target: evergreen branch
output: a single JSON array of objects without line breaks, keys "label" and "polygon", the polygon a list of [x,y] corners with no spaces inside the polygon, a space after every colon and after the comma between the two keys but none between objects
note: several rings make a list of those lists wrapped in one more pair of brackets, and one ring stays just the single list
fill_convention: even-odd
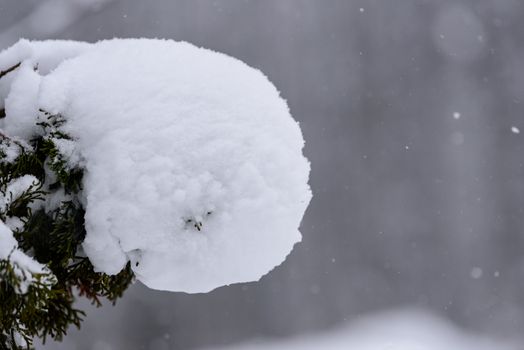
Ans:
[{"label": "evergreen branch", "polygon": [[[31,140],[31,145],[26,145],[0,131],[0,191],[5,197],[6,206],[0,209],[0,219],[4,221],[8,218],[18,218],[23,225],[13,232],[20,250],[31,253],[32,258],[49,268],[49,274],[29,273],[8,259],[0,260],[0,299],[2,303],[0,310],[0,350],[11,350],[32,349],[32,337],[39,337],[45,342],[48,337],[57,340],[63,339],[71,325],[79,328],[85,313],[73,306],[76,295],[87,298],[93,305],[100,306],[105,298],[114,304],[133,281],[134,276],[129,263],[119,274],[112,276],[96,272],[88,258],[79,257],[78,249],[85,237],[84,217],[85,213],[78,196],[82,186],[83,169],[72,167],[60,152],[53,140],[59,139],[72,140],[61,128],[65,122],[64,117],[41,110],[40,126],[43,132]],[[8,189],[9,182],[26,175],[31,175],[39,179],[15,197]],[[45,210],[36,204],[56,195],[60,191],[67,194],[67,199],[62,200],[57,208]],[[8,158],[6,148],[17,146],[14,159]],[[29,283],[26,291],[22,286]]]}]

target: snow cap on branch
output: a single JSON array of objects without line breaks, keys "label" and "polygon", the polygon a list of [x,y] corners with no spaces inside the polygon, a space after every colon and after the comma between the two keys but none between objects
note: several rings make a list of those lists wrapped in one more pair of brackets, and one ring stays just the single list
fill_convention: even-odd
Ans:
[{"label": "snow cap on branch", "polygon": [[[39,263],[18,248],[18,243],[13,236],[13,232],[11,230],[4,222],[0,220],[0,260],[7,260],[12,266],[14,275],[17,277],[18,284],[13,286],[15,290],[18,294],[25,294],[30,286],[37,281],[39,282],[39,287],[49,288],[56,282],[56,278],[52,275],[50,271],[46,266]],[[3,278],[0,275],[0,280]]]},{"label": "snow cap on branch", "polygon": [[[60,115],[66,121],[61,130],[74,139],[85,168],[82,196],[85,214],[86,235],[83,248],[96,270],[111,274],[117,274],[129,261],[138,279],[151,288],[171,291],[206,292],[223,285],[257,280],[283,261],[301,237],[298,228],[311,197],[308,181],[309,163],[302,154],[304,142],[298,123],[291,117],[286,103],[272,83],[259,71],[232,57],[183,42],[143,39],[115,39],[92,44],[77,44],[69,54],[60,53],[66,59],[40,79],[27,80],[28,89],[37,89],[37,93],[25,94],[27,104],[52,115]],[[9,130],[20,124],[12,106],[0,127]]]}]

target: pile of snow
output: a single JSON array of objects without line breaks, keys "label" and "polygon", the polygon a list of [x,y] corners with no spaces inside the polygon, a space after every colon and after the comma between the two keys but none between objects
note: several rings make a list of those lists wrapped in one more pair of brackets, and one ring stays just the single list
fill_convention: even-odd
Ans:
[{"label": "pile of snow", "polygon": [[43,111],[64,117],[67,121],[62,130],[75,139],[76,145],[61,145],[75,166],[81,165],[85,170],[82,198],[86,211],[86,237],[82,247],[97,270],[115,275],[130,261],[137,278],[151,288],[171,291],[206,292],[223,285],[257,280],[283,261],[301,237],[298,228],[311,197],[308,184],[309,164],[302,154],[304,142],[300,129],[274,85],[260,72],[231,57],[183,42],[141,39],[115,39],[92,44],[54,41],[38,42],[22,41],[0,54],[0,73],[21,62],[20,66],[0,79],[0,104],[5,103],[6,118],[0,120],[0,127],[6,134],[28,140],[39,131],[35,124]]},{"label": "pile of snow", "polygon": [[407,309],[384,312],[366,316],[360,320],[343,326],[333,330],[313,335],[308,335],[282,340],[260,340],[238,345],[228,346],[223,349],[234,350],[275,350],[279,349],[294,350],[345,350],[349,349],[362,350],[517,350],[522,349],[522,344],[515,341],[497,340],[469,332],[459,328],[448,321],[427,311],[418,309]]}]

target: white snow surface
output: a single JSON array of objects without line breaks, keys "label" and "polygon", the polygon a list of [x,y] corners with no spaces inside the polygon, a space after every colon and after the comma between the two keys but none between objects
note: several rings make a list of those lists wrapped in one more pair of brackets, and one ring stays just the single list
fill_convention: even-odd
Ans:
[{"label": "white snow surface", "polygon": [[[50,113],[62,115],[67,121],[62,129],[77,141],[74,159],[81,159],[85,170],[82,199],[86,209],[86,237],[83,248],[96,269],[111,274],[119,273],[129,260],[138,279],[151,288],[192,293],[209,291],[223,285],[257,280],[283,261],[301,237],[298,227],[312,196],[308,185],[309,163],[302,153],[304,142],[298,123],[292,118],[286,103],[272,83],[259,71],[232,57],[183,42],[151,39],[114,39],[93,44],[62,42],[23,42],[0,54],[0,71],[13,64],[22,57],[22,64],[0,88],[0,97],[6,96],[6,118],[0,121],[0,128],[24,138],[36,132],[25,114],[42,109]],[[71,145],[64,145],[63,149],[72,150]],[[56,56],[50,55],[55,44]],[[45,69],[28,69],[36,65]],[[38,62],[44,56],[46,63]]]},{"label": "white snow surface", "polygon": [[25,175],[14,179],[9,182],[6,187],[5,194],[0,193],[0,211],[6,210],[10,204],[21,196],[29,189],[33,186],[38,186],[39,182],[37,178],[31,175]]},{"label": "white snow surface", "polygon": [[[4,102],[11,90],[11,86],[15,78],[22,75],[21,79],[37,79],[33,76],[31,78],[27,72],[28,67],[42,75],[47,74],[57,67],[60,63],[69,58],[75,57],[89,48],[92,45],[88,43],[62,40],[32,41],[21,39],[14,45],[4,50],[0,54],[0,72],[6,72],[20,63],[25,67],[24,72],[21,74],[22,70],[13,70],[5,75],[0,81],[0,108],[4,108]],[[31,92],[36,88],[34,83],[28,82],[25,87]],[[35,101],[26,101],[27,104],[33,105]]]},{"label": "white snow surface", "polygon": [[408,307],[403,309],[384,311],[365,315],[358,320],[341,325],[331,330],[284,339],[265,340],[261,339],[249,341],[241,344],[211,348],[215,350],[223,349],[234,350],[333,350],[490,350],[522,350],[522,339],[498,339],[468,331],[457,326],[451,322],[428,310]]}]

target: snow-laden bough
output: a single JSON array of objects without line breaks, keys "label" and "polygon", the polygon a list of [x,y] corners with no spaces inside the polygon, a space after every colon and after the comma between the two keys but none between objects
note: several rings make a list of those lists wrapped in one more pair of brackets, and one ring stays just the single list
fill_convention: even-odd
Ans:
[{"label": "snow-laden bough", "polygon": [[223,285],[257,280],[283,261],[301,237],[298,228],[311,197],[308,181],[309,163],[302,153],[304,142],[298,123],[291,117],[288,106],[272,83],[259,71],[232,57],[183,42],[146,39],[114,39],[93,44],[60,41],[38,42],[22,41],[0,54],[0,72],[21,62],[0,84],[0,103],[5,103],[5,118],[0,120],[0,128],[12,136],[27,140],[36,132],[35,123],[39,114],[60,115],[66,121],[61,129],[75,140],[57,146],[72,166],[80,166],[84,169],[82,203],[86,210],[84,250],[96,270],[115,275],[129,262],[138,279],[151,288],[171,291],[206,292]]},{"label": "snow-laden bough", "polygon": [[[11,217],[7,223],[0,219],[0,260],[7,260],[13,267],[12,273],[21,282],[17,285],[13,286],[16,293],[23,294],[27,292],[30,285],[37,281],[40,283],[40,288],[51,288],[56,281],[56,279],[49,269],[44,265],[39,263],[26,254],[18,247],[18,243],[13,234],[13,229],[15,229],[22,223]],[[38,181],[34,176],[26,175],[21,177],[11,180],[4,191],[6,193],[0,193],[0,213],[4,212],[11,202],[15,201],[29,189],[33,186],[39,186]],[[0,276],[1,281],[6,276]]]}]

